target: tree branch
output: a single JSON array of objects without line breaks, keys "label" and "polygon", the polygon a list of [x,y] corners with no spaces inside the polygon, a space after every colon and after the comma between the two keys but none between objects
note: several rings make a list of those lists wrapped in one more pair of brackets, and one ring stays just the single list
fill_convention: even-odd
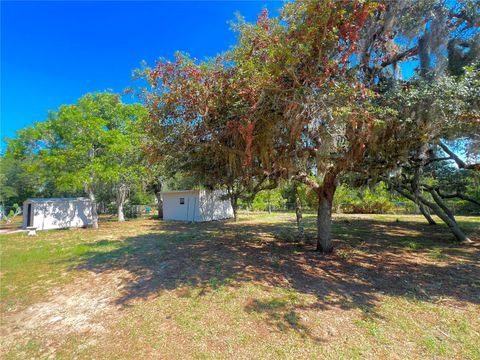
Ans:
[{"label": "tree branch", "polygon": [[477,171],[480,171],[480,163],[474,164],[467,164],[459,157],[446,145],[440,141],[439,144],[443,151],[450,156],[452,160],[454,160],[458,167],[462,169],[469,169]]},{"label": "tree branch", "polygon": [[417,55],[418,51],[418,46],[415,46],[403,52],[399,53],[398,53],[387,59],[382,62],[380,66],[383,68],[397,62],[401,61],[406,58]]},{"label": "tree branch", "polygon": [[425,163],[425,166],[430,164],[431,163],[438,161],[443,161],[450,160],[453,158],[449,156],[449,157],[433,158],[429,160]]},{"label": "tree branch", "polygon": [[476,199],[462,194],[457,191],[456,193],[450,194],[442,194],[440,190],[441,189],[437,189],[437,192],[440,197],[446,199],[457,198],[474,203],[475,204],[478,206],[480,206],[480,201]]},{"label": "tree branch", "polygon": [[317,192],[319,191],[320,187],[320,185],[315,181],[309,178],[307,174],[305,173],[297,173],[293,178],[298,181],[303,183],[309,187],[313,190]]}]

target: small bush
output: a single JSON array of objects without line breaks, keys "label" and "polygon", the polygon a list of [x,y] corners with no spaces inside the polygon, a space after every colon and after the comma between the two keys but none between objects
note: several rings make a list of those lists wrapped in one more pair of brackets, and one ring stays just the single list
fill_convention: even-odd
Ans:
[{"label": "small bush", "polygon": [[349,213],[372,214],[377,213],[381,214],[386,213],[391,213],[395,208],[395,200],[383,183],[380,183],[373,188],[366,188],[359,190],[353,189],[346,185],[339,186],[336,192],[334,200],[334,208],[337,213]]}]

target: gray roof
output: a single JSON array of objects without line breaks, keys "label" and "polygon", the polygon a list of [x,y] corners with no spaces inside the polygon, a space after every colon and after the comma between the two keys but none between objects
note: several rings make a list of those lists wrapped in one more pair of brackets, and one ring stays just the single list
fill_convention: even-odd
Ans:
[{"label": "gray roof", "polygon": [[34,198],[28,199],[24,202],[40,203],[51,202],[61,202],[80,201],[89,201],[89,199],[82,197],[78,197],[76,198]]},{"label": "gray roof", "polygon": [[193,193],[191,192],[196,193],[201,191],[199,190],[176,190],[174,191],[165,191],[160,193],[163,194],[174,194],[179,193],[177,194],[184,193]]}]

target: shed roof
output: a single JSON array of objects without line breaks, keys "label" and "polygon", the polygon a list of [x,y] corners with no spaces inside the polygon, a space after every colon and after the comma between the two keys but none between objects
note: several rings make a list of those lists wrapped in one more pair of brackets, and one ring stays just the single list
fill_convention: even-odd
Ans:
[{"label": "shed roof", "polygon": [[25,202],[39,203],[54,202],[61,202],[80,201],[89,201],[89,199],[82,197],[78,197],[76,198],[31,198],[26,200]]},{"label": "shed roof", "polygon": [[169,191],[161,192],[162,195],[169,194],[174,194],[191,193],[198,193],[201,191],[199,190],[177,190],[173,191]]}]

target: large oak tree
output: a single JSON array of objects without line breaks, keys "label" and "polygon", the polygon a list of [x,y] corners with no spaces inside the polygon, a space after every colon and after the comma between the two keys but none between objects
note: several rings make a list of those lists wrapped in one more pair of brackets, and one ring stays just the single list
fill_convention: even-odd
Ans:
[{"label": "large oak tree", "polygon": [[[467,56],[458,53],[455,49],[465,43],[465,35],[455,35],[475,23],[475,8],[469,0],[453,4],[436,1],[346,1],[320,0],[286,3],[279,18],[269,18],[265,9],[253,25],[240,19],[234,26],[239,33],[238,43],[232,50],[208,62],[195,62],[184,56],[178,56],[174,63],[160,61],[154,69],[144,69],[143,74],[151,86],[142,91],[150,114],[150,133],[160,140],[156,152],[173,152],[180,155],[187,168],[196,169],[195,173],[206,178],[208,183],[230,187],[235,183],[251,193],[266,184],[274,186],[278,177],[304,182],[318,197],[317,248],[326,253],[331,252],[331,216],[333,199],[340,176],[348,172],[362,172],[374,177],[389,174],[401,167],[406,155],[417,149],[434,125],[430,122],[434,112],[427,110],[429,98],[422,99],[423,110],[410,117],[413,108],[393,99],[419,82],[434,83],[437,79],[426,64],[438,63],[439,69],[446,54],[456,54],[458,61]],[[401,80],[402,63],[412,62],[418,73],[405,80]],[[440,120],[449,123],[454,118],[446,116]]]}]

